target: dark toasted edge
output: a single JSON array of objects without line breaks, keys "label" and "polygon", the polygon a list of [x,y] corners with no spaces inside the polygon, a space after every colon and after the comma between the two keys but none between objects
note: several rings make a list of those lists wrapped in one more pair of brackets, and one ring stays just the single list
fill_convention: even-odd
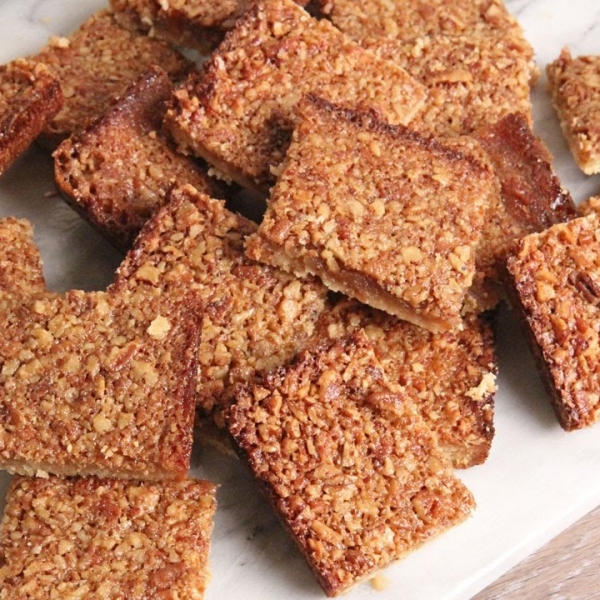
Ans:
[{"label": "dark toasted edge", "polygon": [[[55,181],[64,200],[118,249],[125,252],[132,246],[142,227],[134,222],[123,223],[115,216],[99,210],[93,195],[82,195],[71,183],[68,170],[69,163],[82,147],[95,145],[96,141],[101,142],[104,128],[113,129],[122,121],[139,122],[143,131],[156,131],[167,150],[180,160],[189,163],[190,168],[201,172],[211,194],[221,199],[227,196],[226,186],[208,175],[205,166],[195,159],[178,154],[170,141],[162,132],[162,124],[167,103],[173,91],[173,85],[167,73],[160,67],[151,65],[148,70],[129,86],[124,94],[113,102],[107,111],[86,128],[63,141],[53,154]],[[168,201],[169,191],[166,190],[164,204]]]},{"label": "dark toasted edge", "polygon": [[[560,222],[566,221],[578,216],[576,207],[569,191],[563,187],[552,165],[553,159],[549,150],[543,141],[534,134],[526,117],[521,113],[511,113],[495,123],[475,131],[473,135],[479,142],[487,153],[500,181],[503,201],[511,217],[532,231],[540,231]],[[509,151],[512,158],[510,174],[503,168],[503,160],[497,149],[500,144]],[[515,190],[507,176],[518,177],[519,189]],[[535,190],[537,195],[527,193],[524,187]]]},{"label": "dark toasted edge", "polygon": [[551,364],[551,357],[548,357],[538,342],[535,324],[535,317],[523,301],[521,294],[528,291],[535,283],[521,279],[517,279],[512,267],[520,245],[518,241],[513,247],[501,266],[500,273],[507,299],[532,356],[541,381],[550,399],[553,410],[560,425],[566,431],[571,431],[582,428],[587,424],[576,409],[565,402],[560,388],[557,384]]}]

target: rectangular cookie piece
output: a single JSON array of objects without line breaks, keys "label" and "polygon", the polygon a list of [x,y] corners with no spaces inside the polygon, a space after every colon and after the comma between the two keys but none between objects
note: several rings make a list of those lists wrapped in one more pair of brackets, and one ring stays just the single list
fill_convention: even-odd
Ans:
[{"label": "rectangular cookie piece", "polygon": [[125,250],[129,248],[145,222],[166,200],[167,194],[172,188],[188,183],[212,196],[223,196],[226,187],[208,176],[208,167],[199,161],[178,154],[162,132],[162,121],[167,102],[172,92],[172,85],[166,72],[158,67],[151,67],[106,112],[89,127],[65,140],[54,153],[56,183],[67,201],[87,220],[99,230],[119,248]]},{"label": "rectangular cookie piece", "polygon": [[25,151],[62,107],[64,100],[58,81],[42,63],[19,59],[0,67],[0,175]]},{"label": "rectangular cookie piece", "polygon": [[410,126],[428,134],[445,136],[469,134],[479,127],[492,123],[515,111],[522,113],[532,123],[531,85],[532,81],[531,61],[532,49],[522,36],[522,31],[508,30],[477,31],[456,35],[432,35],[406,40],[375,40],[368,47],[380,56],[392,60],[428,88],[428,99],[411,121]]},{"label": "rectangular cookie piece", "polygon": [[595,423],[600,417],[600,388],[598,368],[598,348],[600,341],[598,326],[600,322],[600,218],[596,213],[556,225],[540,233],[531,234],[521,239],[508,258],[506,268],[506,287],[514,308],[521,320],[544,382],[548,390],[560,425],[567,431],[578,429]]},{"label": "rectangular cookie piece", "polygon": [[364,330],[387,377],[391,382],[402,387],[403,393],[413,401],[425,423],[435,432],[441,450],[456,468],[466,468],[483,463],[488,457],[494,435],[494,397],[497,390],[496,377],[498,369],[494,346],[493,315],[467,315],[462,331],[456,332],[433,333],[353,300],[344,298],[320,320],[318,330],[322,337],[333,339],[340,338],[359,328]]},{"label": "rectangular cookie piece", "polygon": [[42,261],[39,250],[33,241],[33,227],[29,221],[12,217],[0,219],[0,247],[3,251],[0,255],[0,308],[4,301],[22,302],[23,297],[47,291],[42,267]]},{"label": "rectangular cookie piece", "polygon": [[232,388],[236,383],[250,381],[256,371],[282,364],[293,356],[314,332],[317,320],[328,306],[327,291],[316,278],[308,277],[300,279],[273,267],[250,260],[244,254],[244,240],[256,230],[256,224],[227,210],[223,202],[209,197],[188,185],[171,193],[171,201],[151,219],[118,270],[114,287],[120,289],[133,286],[149,296],[174,296],[192,289],[203,301],[202,337],[197,356],[199,378],[196,390],[199,412],[204,417],[215,417],[222,427],[220,410],[231,403]]},{"label": "rectangular cookie piece", "polygon": [[41,140],[53,149],[65,138],[85,127],[102,114],[115,98],[119,96],[153,64],[162,68],[175,80],[184,77],[192,67],[192,63],[183,57],[178,51],[164,43],[141,34],[134,33],[118,25],[113,16],[107,9],[96,13],[83,23],[79,29],[67,37],[55,37],[32,59],[46,64],[60,82],[65,99],[64,106],[45,129]]},{"label": "rectangular cookie piece", "polygon": [[299,274],[308,273],[317,274],[330,289],[340,291],[365,303],[435,332],[461,328],[460,312],[475,271],[475,251],[479,243],[494,181],[493,172],[471,155],[405,128],[380,122],[370,113],[345,109],[311,96],[298,108],[301,118],[276,185],[272,190],[267,211],[257,233],[249,238],[246,251],[250,257]]},{"label": "rectangular cookie piece", "polygon": [[311,352],[302,352],[290,365],[267,374],[255,384],[240,387],[229,416],[229,428],[241,457],[245,460],[328,596],[336,596],[391,562],[404,556],[433,536],[464,520],[475,506],[471,494],[455,476],[437,446],[435,437],[421,419],[411,400],[396,386],[389,383],[364,333],[360,330]]},{"label": "rectangular cookie piece", "polygon": [[50,600],[54,598],[126,598],[130,600],[153,598],[177,598],[181,600],[202,600],[208,581],[208,557],[216,503],[216,487],[209,482],[200,480],[149,483],[90,477],[68,479],[52,476],[46,479],[16,476],[13,480],[7,496],[4,517],[0,526],[0,599],[28,598],[38,600]]},{"label": "rectangular cookie piece", "polygon": [[230,30],[249,5],[250,0],[221,0],[217,3],[206,0],[150,0],[109,0],[118,23],[127,28],[141,31],[152,37],[163,39],[175,45],[193,48],[202,53],[208,53],[221,41],[226,31]]},{"label": "rectangular cookie piece", "polygon": [[392,60],[428,88],[428,98],[410,125],[424,132],[441,136],[467,134],[480,125],[494,121],[517,109],[531,118],[530,86],[537,80],[539,72],[534,61],[534,52],[517,20],[510,14],[501,0],[461,0],[450,2],[443,0],[425,3],[421,0],[396,1],[372,0],[358,3],[351,0],[323,0],[321,9],[342,32],[383,58]]},{"label": "rectangular cookie piece", "polygon": [[182,151],[202,156],[227,176],[261,195],[266,194],[276,178],[276,172],[286,152],[294,122],[294,107],[304,93],[313,91],[328,99],[356,108],[370,108],[392,123],[406,123],[425,99],[425,89],[397,66],[377,58],[353,42],[325,20],[317,21],[291,0],[263,0],[248,10],[209,59],[201,73],[191,75],[186,84],[176,91],[171,107],[164,122]]},{"label": "rectangular cookie piece", "polygon": [[592,55],[573,57],[568,49],[564,48],[558,58],[546,66],[548,86],[561,128],[575,161],[583,172],[588,175],[600,173],[600,107],[598,101],[600,93],[600,55]]},{"label": "rectangular cookie piece", "polygon": [[194,413],[195,360],[200,326],[196,304],[188,297],[165,299],[151,296],[134,288],[120,293],[70,291],[63,295],[49,293],[26,299],[0,314],[0,468],[28,475],[48,472],[65,475],[84,474],[144,479],[183,479],[189,469]]}]

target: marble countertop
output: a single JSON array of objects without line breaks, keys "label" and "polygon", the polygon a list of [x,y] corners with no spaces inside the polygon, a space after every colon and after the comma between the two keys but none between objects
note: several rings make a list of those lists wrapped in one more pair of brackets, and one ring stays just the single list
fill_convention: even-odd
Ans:
[{"label": "marble countertop", "polygon": [[[500,316],[498,351],[500,367],[495,439],[489,460],[483,465],[459,474],[475,495],[478,507],[471,519],[383,571],[388,586],[378,592],[366,581],[347,594],[347,599],[467,600],[600,503],[600,428],[566,434],[557,424],[530,357],[511,315],[505,309]],[[282,597],[292,600],[324,597],[301,558],[266,505],[250,478],[235,460],[208,450],[195,450],[192,475],[205,477],[221,484],[214,540],[211,555],[212,577],[206,597],[210,600],[256,599]],[[45,263],[45,273],[51,289],[101,289],[109,282],[120,258],[117,252],[74,214],[55,193],[50,158],[34,147],[0,179],[0,216],[20,216],[32,220]],[[600,54],[600,3],[596,0],[506,0],[507,6],[522,24],[542,70],[567,45],[574,54]],[[67,34],[95,10],[106,5],[103,0],[1,0],[0,5],[0,63],[38,51],[50,35]],[[585,177],[574,164],[558,126],[542,77],[533,92],[535,132],[550,147],[561,180],[577,202],[600,192],[600,176]],[[0,499],[3,495],[10,477],[0,472]]]}]

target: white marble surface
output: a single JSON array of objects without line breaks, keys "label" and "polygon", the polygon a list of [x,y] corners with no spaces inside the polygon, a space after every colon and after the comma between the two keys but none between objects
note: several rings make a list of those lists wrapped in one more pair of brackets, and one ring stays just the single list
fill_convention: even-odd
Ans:
[{"label": "white marble surface", "polygon": [[[348,599],[465,600],[600,502],[600,427],[566,435],[557,425],[523,342],[509,314],[503,313],[501,320],[499,347],[501,376],[497,402],[496,437],[488,463],[460,475],[475,494],[478,506],[473,518],[384,571],[389,584],[384,591],[375,591],[367,582],[347,594]],[[264,503],[251,480],[237,462],[209,451],[195,452],[193,473],[220,483],[219,506],[211,559],[213,575],[207,595],[208,600],[280,598],[296,599],[324,597],[300,557]],[[120,256],[53,194],[52,167],[48,156],[33,148],[0,179],[0,217],[14,215],[33,220],[50,288],[60,291],[68,288],[101,289],[110,280]],[[600,53],[600,3],[596,0],[507,0],[508,7],[520,20],[535,50],[541,69],[557,56],[562,46],[568,45],[574,54]],[[104,6],[103,0],[1,0],[0,5],[0,63],[37,51],[50,35],[68,33],[97,8]],[[554,153],[558,174],[577,202],[600,191],[600,177],[584,177],[574,164],[562,138],[542,80],[534,91],[536,131]],[[6,488],[8,475],[0,473],[0,499]]]}]

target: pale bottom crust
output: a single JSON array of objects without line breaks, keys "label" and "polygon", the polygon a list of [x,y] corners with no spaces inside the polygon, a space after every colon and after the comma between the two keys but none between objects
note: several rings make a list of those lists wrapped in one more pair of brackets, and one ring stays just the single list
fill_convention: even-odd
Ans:
[{"label": "pale bottom crust", "polygon": [[371,278],[362,273],[355,270],[346,269],[335,272],[328,268],[326,261],[312,257],[291,257],[286,255],[282,247],[262,237],[254,237],[251,244],[249,255],[256,260],[261,260],[301,277],[310,275],[318,277],[329,290],[345,294],[373,307],[435,333],[461,330],[463,326],[462,317],[458,314],[452,318],[443,319],[420,313],[397,297],[384,290]]}]

